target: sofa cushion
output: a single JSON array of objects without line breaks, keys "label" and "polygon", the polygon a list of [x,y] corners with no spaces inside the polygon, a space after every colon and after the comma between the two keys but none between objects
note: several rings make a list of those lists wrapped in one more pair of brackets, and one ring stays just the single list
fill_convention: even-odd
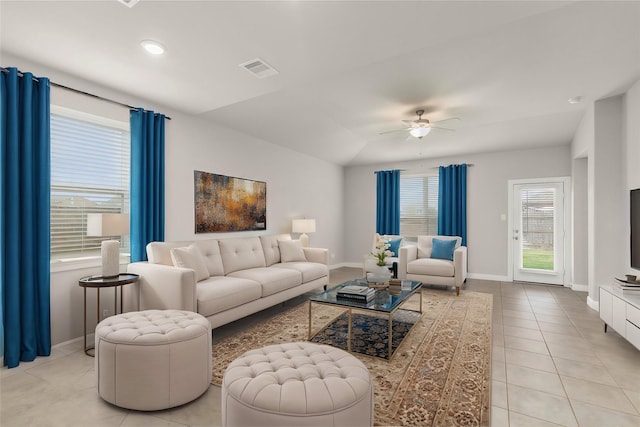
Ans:
[{"label": "sofa cushion", "polygon": [[262,286],[257,282],[248,279],[219,276],[215,276],[198,283],[197,290],[197,309],[198,313],[204,316],[210,316],[223,311],[233,308],[260,298],[262,293]]},{"label": "sofa cushion", "polygon": [[176,267],[186,268],[194,270],[197,283],[209,277],[209,273],[203,257],[198,247],[193,244],[187,247],[173,248],[170,251],[173,263]]},{"label": "sofa cushion", "polygon": [[151,242],[147,244],[146,249],[147,256],[149,264],[160,264],[170,266],[174,265],[171,255],[171,249],[181,247],[186,247],[193,243],[192,241],[182,241],[180,242]]},{"label": "sofa cushion", "polygon": [[453,277],[455,272],[453,261],[433,258],[419,258],[407,263],[407,274],[414,274],[447,277]]},{"label": "sofa cushion", "polygon": [[289,262],[285,263],[274,264],[271,268],[281,268],[292,269],[298,271],[302,274],[302,283],[306,283],[329,275],[329,271],[328,266],[319,263],[307,262]]},{"label": "sofa cushion", "polygon": [[236,271],[262,267],[266,267],[265,257],[259,237],[242,238],[224,239],[219,240],[220,251],[224,267],[224,274],[227,275]]},{"label": "sofa cushion", "polygon": [[455,240],[446,240],[433,238],[432,242],[433,242],[432,250],[431,254],[431,258],[442,259],[453,261],[454,253],[456,242]]},{"label": "sofa cushion", "polygon": [[287,289],[300,285],[302,282],[302,273],[291,269],[286,269],[270,267],[264,267],[260,268],[254,268],[236,271],[227,276],[242,278],[252,280],[258,282],[262,285],[262,297],[268,296]]},{"label": "sofa cushion", "polygon": [[279,245],[279,240],[291,240],[291,236],[288,234],[281,234],[279,235],[266,235],[260,236],[260,239],[265,257],[266,267],[270,266],[276,263],[281,262],[281,255]]},{"label": "sofa cushion", "polygon": [[402,242],[402,236],[398,235],[388,235],[384,234],[382,235],[375,233],[373,236],[373,242],[371,252],[374,253],[377,251],[376,245],[378,236],[384,241],[388,243],[392,240],[400,239],[401,240],[401,244],[403,247]]},{"label": "sofa cushion", "polygon": [[212,239],[208,239],[206,240],[202,240],[194,241],[193,245],[197,246],[201,253],[204,259],[210,276],[224,276],[224,269],[220,252],[218,240]]},{"label": "sofa cushion", "polygon": [[399,253],[399,248],[402,242],[402,238],[397,238],[399,239],[392,239],[385,241],[391,246],[387,249],[392,252],[393,252],[393,257],[398,257]]},{"label": "sofa cushion", "polygon": [[289,240],[287,241],[280,241],[279,244],[281,256],[281,262],[305,262],[306,260],[302,244],[300,240]]}]

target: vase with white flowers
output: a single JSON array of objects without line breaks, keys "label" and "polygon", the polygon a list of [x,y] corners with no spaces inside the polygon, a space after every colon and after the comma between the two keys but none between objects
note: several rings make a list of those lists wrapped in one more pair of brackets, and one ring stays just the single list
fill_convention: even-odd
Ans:
[{"label": "vase with white flowers", "polygon": [[395,254],[389,250],[390,244],[378,234],[376,234],[375,250],[372,254],[375,259],[376,257],[376,264],[379,266],[386,266],[386,259],[388,256],[392,256]]}]

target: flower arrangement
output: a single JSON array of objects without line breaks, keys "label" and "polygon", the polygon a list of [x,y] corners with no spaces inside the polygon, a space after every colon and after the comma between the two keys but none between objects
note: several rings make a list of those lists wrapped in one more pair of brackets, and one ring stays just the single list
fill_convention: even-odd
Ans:
[{"label": "flower arrangement", "polygon": [[386,266],[386,256],[393,256],[393,252],[389,251],[390,245],[387,241],[382,238],[379,234],[376,234],[375,252],[372,253],[372,256],[377,260],[376,264],[379,266]]}]

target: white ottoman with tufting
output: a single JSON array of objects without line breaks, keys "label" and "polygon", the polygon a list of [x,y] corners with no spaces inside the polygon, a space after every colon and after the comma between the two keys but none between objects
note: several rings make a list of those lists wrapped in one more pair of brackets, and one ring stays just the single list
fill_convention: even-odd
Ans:
[{"label": "white ottoman with tufting", "polygon": [[211,328],[208,320],[197,313],[175,310],[148,310],[120,314],[105,319],[96,326],[95,337],[95,367],[98,384],[98,393],[105,400],[115,405],[126,408],[147,411],[171,408],[191,401],[203,394],[209,386],[211,377]]},{"label": "white ottoman with tufting", "polygon": [[342,350],[330,346],[301,342],[268,346],[247,352],[227,366],[222,382],[222,426],[373,426],[373,387],[368,369],[357,358]]}]

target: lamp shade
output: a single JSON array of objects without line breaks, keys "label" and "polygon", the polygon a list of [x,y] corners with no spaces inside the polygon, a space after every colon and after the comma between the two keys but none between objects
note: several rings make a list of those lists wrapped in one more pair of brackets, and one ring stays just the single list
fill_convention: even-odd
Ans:
[{"label": "lamp shade", "polygon": [[417,138],[421,138],[425,136],[429,133],[431,129],[430,126],[425,126],[423,127],[416,127],[410,130],[410,134],[415,137]]},{"label": "lamp shade", "polygon": [[316,224],[315,219],[294,219],[292,222],[292,232],[299,233],[312,233],[316,231]]},{"label": "lamp shade", "polygon": [[98,237],[111,236],[120,236],[129,234],[129,215],[125,214],[113,214],[103,213],[101,214],[87,214],[87,236],[94,236]]},{"label": "lamp shade", "polygon": [[[114,236],[120,236],[129,234],[129,216],[126,214],[113,214],[104,213],[100,214],[87,214],[87,236],[101,237]],[[120,264],[119,260],[120,242],[116,240],[103,240],[101,244],[102,276],[106,278],[117,277],[119,274],[119,268]]]}]

